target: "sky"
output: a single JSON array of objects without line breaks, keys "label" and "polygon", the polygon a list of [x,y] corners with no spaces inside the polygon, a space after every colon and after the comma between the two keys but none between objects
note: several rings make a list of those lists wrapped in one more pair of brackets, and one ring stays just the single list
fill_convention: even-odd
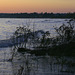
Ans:
[{"label": "sky", "polygon": [[49,12],[58,13],[62,13],[75,12],[75,0],[0,0],[0,13],[25,13],[25,12],[29,13],[36,12],[41,13],[42,12],[46,12],[51,13]]}]

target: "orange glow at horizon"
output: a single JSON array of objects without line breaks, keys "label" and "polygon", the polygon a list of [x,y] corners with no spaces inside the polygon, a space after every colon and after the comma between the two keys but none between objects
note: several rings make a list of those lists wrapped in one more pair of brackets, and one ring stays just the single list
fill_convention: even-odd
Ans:
[{"label": "orange glow at horizon", "polygon": [[56,13],[60,12],[58,13],[69,12],[75,12],[75,0],[1,0],[0,3],[0,13],[20,13],[29,12],[27,13],[36,12],[40,12],[38,13],[43,12],[52,12]]}]

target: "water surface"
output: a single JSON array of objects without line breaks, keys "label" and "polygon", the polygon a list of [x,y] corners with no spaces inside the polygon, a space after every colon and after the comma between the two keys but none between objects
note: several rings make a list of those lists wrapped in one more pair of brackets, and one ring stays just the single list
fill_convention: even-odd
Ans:
[{"label": "water surface", "polygon": [[[12,48],[10,47],[6,48],[0,48],[0,75],[19,75],[22,70],[22,75],[59,75],[57,74],[62,75],[74,75],[75,73],[75,58],[73,57],[63,57],[51,56],[45,55],[47,56],[38,56],[27,54],[28,53],[24,54],[16,53],[14,57],[13,62],[7,61],[11,58],[12,54]],[[58,27],[64,23],[68,22],[64,19],[16,19],[12,18],[14,19],[10,18],[12,19],[8,18],[9,19],[5,18],[0,18],[0,40],[5,40],[9,39],[13,34],[16,29],[16,27],[21,26],[29,26],[30,29],[33,30],[33,24],[36,32],[36,30],[50,31],[52,37],[55,36],[56,33],[55,32],[53,26],[57,26]],[[6,42],[8,41],[3,42],[5,43],[0,42],[0,46],[8,43]]]}]

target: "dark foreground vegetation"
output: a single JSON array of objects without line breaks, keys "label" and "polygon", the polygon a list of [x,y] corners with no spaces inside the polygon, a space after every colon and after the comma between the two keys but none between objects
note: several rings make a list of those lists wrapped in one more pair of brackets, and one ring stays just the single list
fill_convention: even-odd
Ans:
[{"label": "dark foreground vegetation", "polygon": [[[13,35],[13,41],[12,41],[14,44],[13,50],[17,50],[17,52],[23,53],[27,52],[31,54],[35,54],[37,56],[46,55],[61,56],[75,56],[75,19],[71,19],[66,23],[68,24],[64,24],[59,27],[54,27],[55,30],[57,34],[56,37],[50,37],[50,33],[51,32],[47,31],[46,32],[41,30],[37,31],[34,31],[34,27],[33,26],[33,31],[30,31],[32,30],[28,28],[30,27],[17,27],[17,29]],[[42,37],[40,37],[38,36],[39,32]]]},{"label": "dark foreground vegetation", "polygon": [[75,18],[75,13],[46,13],[48,12],[44,13],[39,13],[33,12],[35,13],[0,13],[0,18]]},{"label": "dark foreground vegetation", "polygon": [[75,42],[71,42],[67,44],[63,44],[58,46],[54,46],[47,49],[37,50],[30,51],[31,54],[35,54],[37,56],[48,55],[46,54],[53,56],[75,56]]}]

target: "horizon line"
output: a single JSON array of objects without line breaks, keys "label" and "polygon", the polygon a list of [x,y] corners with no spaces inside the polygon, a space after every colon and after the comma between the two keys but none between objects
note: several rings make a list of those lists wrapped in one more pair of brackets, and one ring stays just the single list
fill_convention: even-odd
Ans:
[{"label": "horizon line", "polygon": [[63,12],[65,13],[61,12],[63,13],[59,12],[16,12],[12,13],[14,12],[8,13],[7,12],[5,13],[4,12],[0,13],[1,14],[21,14],[25,13],[29,14],[34,13],[39,13],[37,14],[44,13],[42,14],[47,13],[48,13],[59,14],[57,13],[62,14],[73,13],[75,13],[75,12]]}]

